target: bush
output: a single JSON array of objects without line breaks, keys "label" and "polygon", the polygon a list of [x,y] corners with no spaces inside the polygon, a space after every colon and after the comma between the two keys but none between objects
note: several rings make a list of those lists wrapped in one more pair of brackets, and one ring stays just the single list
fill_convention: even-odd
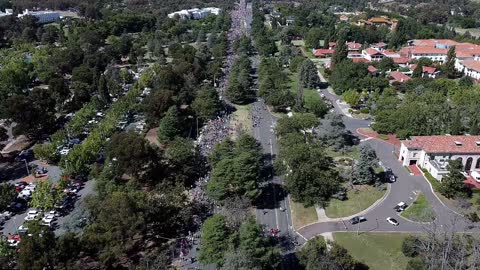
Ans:
[{"label": "bush", "polygon": [[417,256],[419,252],[418,248],[418,244],[419,240],[414,236],[409,236],[405,238],[402,244],[402,251],[405,256],[409,257],[413,257]]},{"label": "bush", "polygon": [[369,109],[367,108],[362,108],[361,107],[360,112],[364,114],[368,114],[369,113]]}]

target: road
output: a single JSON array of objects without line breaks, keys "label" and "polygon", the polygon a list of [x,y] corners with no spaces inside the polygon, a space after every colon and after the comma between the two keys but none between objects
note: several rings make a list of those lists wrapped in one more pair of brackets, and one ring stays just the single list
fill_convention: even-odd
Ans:
[{"label": "road", "polygon": [[[419,191],[424,193],[435,213],[436,217],[435,223],[442,227],[449,228],[453,226],[455,231],[467,231],[478,230],[478,228],[469,228],[470,224],[467,220],[446,207],[434,194],[428,181],[422,176],[413,176],[403,167],[394,154],[395,146],[383,141],[375,139],[372,139],[361,142],[371,145],[375,150],[379,159],[384,166],[391,168],[394,174],[398,177],[396,182],[391,184],[391,190],[382,202],[365,214],[367,221],[359,225],[351,226],[347,220],[333,222],[325,222],[317,223],[298,229],[298,232],[303,236],[308,239],[325,232],[346,231],[354,232],[359,231],[365,232],[372,231],[395,232],[422,232],[428,224],[423,224],[409,221],[403,218],[393,209],[395,205],[402,201],[408,204],[412,203]],[[357,119],[345,116],[345,111],[343,107],[338,103],[339,97],[335,95],[330,87],[322,90],[322,94],[331,101],[336,112],[344,115],[343,117],[346,128],[354,134],[360,135],[356,132],[358,128],[367,127],[371,122],[367,120]],[[393,226],[386,221],[386,217],[393,217],[399,221],[399,226]],[[320,73],[318,74],[323,82],[327,82]]]}]

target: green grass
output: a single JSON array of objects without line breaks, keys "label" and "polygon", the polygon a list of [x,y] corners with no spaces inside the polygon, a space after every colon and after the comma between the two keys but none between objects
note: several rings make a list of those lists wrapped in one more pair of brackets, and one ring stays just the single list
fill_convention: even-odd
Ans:
[{"label": "green grass", "polygon": [[424,174],[426,178],[430,183],[433,187],[434,190],[437,191],[440,189],[441,183],[430,174],[426,169],[422,168],[421,169]]},{"label": "green grass", "polygon": [[388,135],[384,134],[379,134],[378,133],[377,138],[384,140],[388,140],[389,139]]},{"label": "green grass", "polygon": [[326,215],[331,218],[337,218],[350,216],[362,211],[366,209],[374,203],[384,195],[386,191],[384,190],[382,191],[375,187],[367,185],[362,186],[357,186],[353,189],[348,191],[347,194],[348,200],[342,201],[336,199],[332,199],[329,204],[325,209]]},{"label": "green grass", "polygon": [[290,200],[290,206],[292,213],[292,219],[294,228],[299,228],[305,225],[318,221],[318,218],[317,213],[314,207],[304,207],[304,205],[300,203]]},{"label": "green grass", "polygon": [[348,157],[348,158],[357,159],[359,158],[360,152],[358,147],[353,147],[348,151],[344,151],[342,152],[336,151],[331,148],[329,148],[325,149],[327,155],[333,158]]},{"label": "green grass", "polygon": [[434,220],[434,213],[426,197],[423,193],[420,193],[412,205],[409,206],[406,210],[401,213],[401,216],[413,221],[422,222],[430,222]]},{"label": "green grass", "polygon": [[395,233],[363,233],[357,236],[355,233],[341,233],[334,233],[335,242],[347,249],[352,256],[357,260],[369,266],[369,270],[400,270],[405,269],[409,258],[403,255],[401,249],[403,241],[409,234]]},{"label": "green grass", "polygon": [[235,105],[236,110],[233,114],[233,121],[230,121],[230,126],[233,131],[234,131],[232,134],[232,138],[235,139],[238,132],[242,131],[246,132],[249,134],[253,133],[252,132],[252,123],[250,115],[250,105]]}]

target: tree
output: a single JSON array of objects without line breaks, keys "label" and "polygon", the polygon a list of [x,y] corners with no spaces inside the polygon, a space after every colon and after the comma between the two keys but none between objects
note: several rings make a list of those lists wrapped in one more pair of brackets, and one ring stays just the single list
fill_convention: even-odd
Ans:
[{"label": "tree", "polygon": [[180,116],[178,115],[178,111],[176,106],[171,106],[168,110],[165,115],[162,119],[159,127],[157,131],[158,137],[160,143],[166,143],[174,139],[174,137],[181,135],[182,130]]},{"label": "tree", "polygon": [[455,46],[453,46],[449,48],[447,55],[446,61],[444,65],[446,74],[449,79],[453,79],[457,77],[456,70],[455,71],[456,53]]},{"label": "tree", "polygon": [[192,104],[193,109],[198,117],[204,121],[211,119],[216,116],[216,115],[221,109],[221,103],[218,96],[217,92],[212,88],[204,88],[198,92],[196,97]]},{"label": "tree", "polygon": [[108,90],[107,82],[104,75],[102,74],[99,79],[98,84],[98,93],[100,98],[105,104],[109,104],[110,102],[110,94]]},{"label": "tree", "polygon": [[359,263],[350,255],[346,249],[335,243],[330,244],[332,245],[331,250],[327,250],[325,242],[323,238],[317,237],[307,242],[305,246],[297,252],[297,256],[301,265],[303,266],[305,270],[348,270],[363,269]]},{"label": "tree", "polygon": [[331,59],[331,68],[333,71],[336,67],[335,66],[340,63],[344,60],[347,59],[348,53],[348,48],[346,42],[347,41],[343,38],[339,38],[341,39],[338,39],[336,47]]},{"label": "tree", "polygon": [[350,89],[342,94],[342,96],[343,100],[353,107],[357,107],[360,100],[360,93],[359,93],[354,89]]},{"label": "tree", "polygon": [[39,209],[48,210],[54,209],[54,205],[61,195],[54,189],[52,187],[52,183],[49,179],[48,181],[43,181],[38,183],[36,188],[32,195],[32,200],[30,201],[30,205],[35,208]]},{"label": "tree", "polygon": [[318,75],[318,71],[315,65],[310,59],[305,59],[307,60],[304,60],[300,68],[299,73],[299,79],[300,77],[299,83],[301,83],[303,87],[310,88],[315,88],[320,83],[320,79]]},{"label": "tree", "polygon": [[360,157],[358,161],[355,166],[353,184],[371,184],[375,181],[376,177],[374,169],[378,161],[375,151],[369,144],[363,144],[360,149]]},{"label": "tree", "polygon": [[14,186],[6,183],[2,183],[1,185],[0,183],[0,212],[2,212],[6,210],[6,209],[16,197],[17,195]]},{"label": "tree", "polygon": [[142,107],[144,112],[145,112],[146,118],[149,123],[158,124],[170,107],[174,105],[173,96],[174,96],[172,92],[167,90],[158,90],[154,89],[149,96],[144,102]]},{"label": "tree", "polygon": [[280,251],[269,241],[263,235],[263,231],[261,225],[257,223],[252,217],[249,220],[241,225],[239,231],[239,244],[238,249],[243,252],[249,257],[253,259],[256,264],[261,266],[261,269],[275,269],[279,265],[280,257]]},{"label": "tree", "polygon": [[323,145],[330,147],[338,151],[348,146],[352,146],[354,142],[352,134],[346,128],[343,122],[342,115],[335,113],[331,114],[327,114],[327,115],[324,121],[322,121],[322,128],[318,130],[318,134],[321,141]]},{"label": "tree", "polygon": [[264,269],[257,265],[255,261],[255,260],[245,253],[245,252],[237,250],[235,250],[230,252],[225,255],[225,262],[221,269],[224,270],[259,270]]},{"label": "tree", "polygon": [[412,78],[421,78],[423,74],[423,66],[419,64],[418,63],[413,71],[412,76]]},{"label": "tree", "polygon": [[450,125],[450,134],[453,135],[458,135],[462,134],[463,130],[463,126],[461,112],[458,110],[456,110],[453,117],[452,117]]},{"label": "tree", "polygon": [[277,135],[280,136],[295,132],[306,132],[311,129],[317,127],[319,124],[319,120],[314,114],[310,113],[297,113],[290,117],[284,117],[280,119],[277,124],[276,131]]},{"label": "tree", "polygon": [[165,151],[165,156],[168,160],[170,167],[170,176],[175,178],[175,181],[182,183],[186,186],[192,185],[197,178],[204,174],[204,168],[203,161],[198,150],[195,146],[193,141],[186,138],[177,137],[170,143]]},{"label": "tree", "polygon": [[2,265],[2,269],[14,268],[14,259],[15,255],[14,250],[10,247],[8,242],[2,237],[0,240],[0,265]]},{"label": "tree", "polygon": [[315,28],[310,28],[306,35],[305,40],[305,45],[308,49],[309,48],[315,49],[320,47],[320,40],[324,37],[324,33],[321,28],[313,27]]},{"label": "tree", "polygon": [[445,176],[443,177],[441,182],[440,191],[445,197],[449,198],[453,198],[466,195],[466,191],[464,183],[465,178],[462,173],[463,169],[463,165],[460,160],[450,160],[446,169],[450,172]]},{"label": "tree", "polygon": [[205,265],[215,263],[213,264],[222,265],[224,261],[224,257],[228,246],[227,245],[228,234],[226,226],[224,217],[218,214],[216,214],[206,220],[203,225],[201,231],[202,232],[201,239],[202,244],[200,249],[198,258],[201,263]]},{"label": "tree", "polygon": [[473,86],[474,84],[474,82],[472,78],[468,76],[463,76],[458,82],[458,86],[462,88],[469,88]]},{"label": "tree", "polygon": [[410,257],[414,257],[418,255],[420,251],[419,249],[418,251],[419,240],[417,236],[410,235],[405,238],[402,244],[402,251],[405,256]]},{"label": "tree", "polygon": [[20,242],[19,247],[18,262],[20,269],[31,269],[33,270],[54,269],[54,258],[55,246],[56,246],[54,233],[46,226],[41,226],[38,222],[34,221],[28,225],[29,232],[28,235],[23,236]]},{"label": "tree", "polygon": [[108,158],[112,164],[115,174],[119,177],[126,174],[140,180],[144,180],[142,176],[150,169],[155,166],[156,154],[150,143],[137,133],[133,132],[122,132],[113,135],[107,147],[106,152]]}]

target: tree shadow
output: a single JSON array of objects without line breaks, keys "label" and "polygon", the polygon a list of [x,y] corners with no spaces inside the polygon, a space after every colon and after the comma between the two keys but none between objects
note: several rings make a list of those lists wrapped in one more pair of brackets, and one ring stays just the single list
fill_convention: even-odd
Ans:
[{"label": "tree shadow", "polygon": [[12,180],[21,178],[27,176],[27,172],[26,169],[25,164],[22,160],[21,162],[7,162],[1,165],[0,168],[0,179],[8,180]]},{"label": "tree shadow", "polygon": [[280,207],[280,202],[287,197],[287,193],[283,186],[276,183],[271,182],[261,187],[261,193],[259,197],[254,202],[255,206],[259,209],[274,209]]},{"label": "tree shadow", "polygon": [[320,82],[318,85],[319,88],[322,89],[327,89],[329,87],[329,83],[327,82]]}]

